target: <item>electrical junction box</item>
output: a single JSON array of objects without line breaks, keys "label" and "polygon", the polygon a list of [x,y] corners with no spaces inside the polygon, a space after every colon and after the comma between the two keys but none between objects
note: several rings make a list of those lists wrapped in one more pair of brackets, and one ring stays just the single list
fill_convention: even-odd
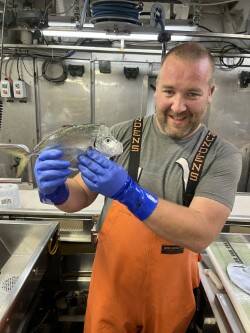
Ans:
[{"label": "electrical junction box", "polygon": [[27,95],[26,86],[25,82],[21,80],[16,80],[18,81],[13,81],[13,87],[14,97],[17,98],[27,98]]},{"label": "electrical junction box", "polygon": [[11,98],[12,96],[12,88],[11,84],[12,85],[10,81],[6,79],[5,80],[1,80],[1,97],[6,98]]}]

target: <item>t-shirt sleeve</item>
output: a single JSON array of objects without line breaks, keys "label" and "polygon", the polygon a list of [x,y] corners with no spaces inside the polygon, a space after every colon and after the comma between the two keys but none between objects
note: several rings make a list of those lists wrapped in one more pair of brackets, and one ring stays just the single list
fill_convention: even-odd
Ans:
[{"label": "t-shirt sleeve", "polygon": [[111,128],[111,132],[112,134],[117,140],[122,141],[123,141],[130,137],[132,132],[132,120],[127,121],[123,122],[113,125]]},{"label": "t-shirt sleeve", "polygon": [[229,153],[228,150],[225,152],[217,152],[216,157],[211,164],[204,175],[202,176],[198,185],[195,192],[195,196],[208,197],[206,198],[212,199],[221,203],[232,209],[234,202],[237,186],[240,176],[241,172],[242,158],[240,153],[236,148]]}]

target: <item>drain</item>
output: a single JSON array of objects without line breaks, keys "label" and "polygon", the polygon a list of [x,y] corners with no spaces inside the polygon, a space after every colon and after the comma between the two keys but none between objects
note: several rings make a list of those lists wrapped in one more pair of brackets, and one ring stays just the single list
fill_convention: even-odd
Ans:
[{"label": "drain", "polygon": [[6,292],[10,292],[14,286],[18,278],[18,276],[8,275],[7,277],[7,275],[5,276],[1,275],[0,288],[1,290]]}]

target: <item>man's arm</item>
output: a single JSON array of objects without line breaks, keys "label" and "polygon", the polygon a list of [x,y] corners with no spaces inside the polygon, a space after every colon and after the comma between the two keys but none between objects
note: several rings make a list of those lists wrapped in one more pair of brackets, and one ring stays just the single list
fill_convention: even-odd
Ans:
[{"label": "man's arm", "polygon": [[[158,235],[166,239],[174,242],[178,245],[188,248],[195,252],[200,252],[212,242],[222,229],[226,220],[230,213],[230,209],[217,201],[202,197],[194,197],[189,207],[185,207],[159,198],[157,206],[151,215],[143,222]],[[95,199],[98,193],[91,192],[83,181],[81,175],[79,174],[73,178],[66,181],[70,192],[68,200],[57,208],[67,212],[73,212],[78,211],[90,205]]]},{"label": "man's arm", "polygon": [[166,239],[174,242],[178,245],[188,248],[195,252],[200,252],[210,244],[220,232],[226,220],[230,213],[230,209],[224,205],[214,200],[203,197],[194,197],[189,207],[185,207],[162,199],[160,199],[156,208],[153,212],[144,222],[151,229],[160,236]]},{"label": "man's arm", "polygon": [[82,179],[81,175],[79,174],[72,178],[68,178],[66,182],[66,184],[69,190],[69,195],[67,200],[62,204],[56,206],[61,210],[67,212],[75,212],[80,210],[90,205],[96,198],[98,194],[90,191]]},{"label": "man's arm", "polygon": [[[194,197],[189,207],[185,207],[159,198],[153,193],[143,188],[132,179],[122,167],[114,162],[109,160],[95,150],[90,150],[79,157],[79,168],[81,175],[89,189],[95,192],[101,193],[106,196],[116,200],[127,206],[130,211],[157,234],[166,239],[197,252],[199,252],[208,246],[214,239],[221,230],[230,212],[230,208],[218,201],[201,196]],[[227,176],[229,178],[233,175],[229,172]]]}]

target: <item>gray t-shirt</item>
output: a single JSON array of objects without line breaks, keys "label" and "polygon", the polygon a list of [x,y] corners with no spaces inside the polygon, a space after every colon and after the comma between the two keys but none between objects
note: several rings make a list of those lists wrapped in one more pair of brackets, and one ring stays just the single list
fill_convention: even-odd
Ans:
[{"label": "gray t-shirt", "polygon": [[[176,161],[183,157],[187,161],[190,168],[196,152],[206,135],[208,130],[205,125],[201,125],[193,135],[184,139],[173,139],[159,131],[154,116],[144,117],[143,124],[142,145],[141,149],[140,162],[141,174],[138,182],[141,186],[155,193],[160,197],[179,204],[183,204],[183,189],[184,191],[183,167]],[[195,196],[206,197],[217,201],[225,205],[231,209],[233,205],[237,185],[241,171],[241,155],[238,149],[231,144],[217,137],[206,157],[202,172],[201,178],[195,191]],[[117,139],[123,143],[124,152],[115,160],[128,170],[130,144],[133,120],[129,120],[112,126],[112,133]]]}]

